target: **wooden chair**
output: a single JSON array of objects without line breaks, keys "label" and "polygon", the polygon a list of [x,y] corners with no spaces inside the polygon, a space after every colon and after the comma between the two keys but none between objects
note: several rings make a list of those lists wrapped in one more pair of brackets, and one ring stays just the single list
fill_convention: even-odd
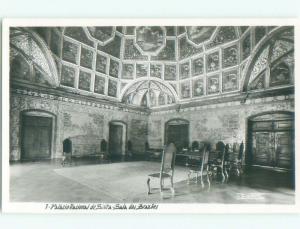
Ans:
[{"label": "wooden chair", "polygon": [[175,193],[173,181],[175,164],[176,150],[174,143],[171,143],[165,147],[163,151],[160,172],[151,174],[148,175],[147,183],[148,189],[148,194],[151,194],[150,182],[152,178],[155,178],[160,180],[160,191],[161,195],[163,193],[164,185],[164,179],[168,178],[170,179],[171,187],[170,189],[173,195]]},{"label": "wooden chair", "polygon": [[222,183],[224,183],[228,177],[224,170],[225,149],[225,144],[221,141],[220,141],[216,144],[216,148],[210,152],[210,171],[214,178],[216,178],[220,173],[222,177]]},{"label": "wooden chair", "polygon": [[203,176],[206,176],[209,187],[210,189],[210,185],[209,162],[209,149],[208,151],[209,146],[207,144],[200,142],[199,151],[198,153],[201,154],[201,158],[202,159],[194,161],[197,163],[191,163],[189,167],[188,179],[188,183],[190,183],[190,180],[191,174],[196,174],[196,181],[194,182],[198,183],[198,178],[200,175],[200,180],[202,188],[204,188]]},{"label": "wooden chair", "polygon": [[238,177],[243,173],[242,164],[243,157],[244,151],[244,143],[242,142],[241,144],[235,143],[234,142],[233,149],[233,160],[231,160],[231,173],[235,172]]},{"label": "wooden chair", "polygon": [[63,155],[62,162],[62,166],[65,166],[67,163],[71,165],[72,163],[72,141],[68,138],[63,141]]}]

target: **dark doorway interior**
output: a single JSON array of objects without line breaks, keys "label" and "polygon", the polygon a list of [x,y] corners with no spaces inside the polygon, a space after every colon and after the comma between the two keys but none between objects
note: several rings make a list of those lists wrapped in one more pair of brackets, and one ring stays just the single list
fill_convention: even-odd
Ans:
[{"label": "dark doorway interior", "polygon": [[170,120],[170,121],[166,123],[165,130],[165,143],[168,144],[172,142],[174,143],[178,151],[179,150],[180,151],[183,147],[187,147],[189,144],[189,122],[185,120],[179,119],[173,119],[175,120]]},{"label": "dark doorway interior", "polygon": [[21,160],[30,160],[51,159],[51,151],[52,129],[52,118],[48,117],[44,117],[34,116],[22,115],[22,133],[21,156]]},{"label": "dark doorway interior", "polygon": [[123,141],[123,125],[120,124],[110,123],[109,128],[109,153],[112,155],[122,155]]}]

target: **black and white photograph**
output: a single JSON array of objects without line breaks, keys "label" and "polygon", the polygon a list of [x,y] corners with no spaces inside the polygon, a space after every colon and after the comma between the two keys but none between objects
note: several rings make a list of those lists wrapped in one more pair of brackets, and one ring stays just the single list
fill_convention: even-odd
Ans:
[{"label": "black and white photograph", "polygon": [[256,206],[261,211],[272,212],[272,208],[290,211],[297,207],[296,178],[297,161],[295,142],[295,56],[296,25],[292,22],[260,20],[242,23],[234,20],[227,23],[208,22],[190,19],[174,23],[142,20],[135,24],[120,20],[110,22],[91,20],[85,24],[83,19],[71,22],[45,20],[37,25],[16,20],[12,23],[7,22],[3,30],[5,47],[3,57],[7,76],[2,85],[6,94],[6,122],[3,129],[6,151],[3,151],[3,209],[8,211],[25,212],[35,205],[42,211],[78,208],[103,211],[115,209],[120,211],[124,209],[154,212],[206,212],[207,205],[208,213],[220,207],[221,211],[238,211],[234,206],[254,211]]}]

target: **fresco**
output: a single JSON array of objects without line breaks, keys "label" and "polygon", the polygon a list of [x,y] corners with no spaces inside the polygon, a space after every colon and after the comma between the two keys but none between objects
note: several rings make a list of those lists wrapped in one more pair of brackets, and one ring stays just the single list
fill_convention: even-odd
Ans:
[{"label": "fresco", "polygon": [[238,64],[238,47],[236,43],[235,45],[233,45],[223,49],[222,52],[222,64],[223,68],[234,66]]},{"label": "fresco", "polygon": [[62,39],[60,35],[55,32],[52,32],[51,35],[50,47],[51,51],[59,57],[61,57],[61,39]]},{"label": "fresco", "polygon": [[165,105],[166,104],[165,101],[165,97],[164,93],[160,92],[158,99],[158,105]]},{"label": "fresco", "polygon": [[109,74],[109,75],[114,77],[117,78],[118,78],[119,70],[119,62],[112,59],[110,59]]},{"label": "fresco", "polygon": [[150,76],[158,78],[161,78],[162,76],[162,65],[158,64],[151,64],[150,67]]},{"label": "fresco", "polygon": [[85,47],[81,47],[81,54],[80,61],[80,65],[87,68],[92,69],[92,65],[94,61],[93,60],[94,56],[94,52],[92,50],[84,48]]},{"label": "fresco", "polygon": [[214,94],[219,92],[220,91],[219,82],[219,75],[214,75],[212,76],[208,76],[207,79],[207,94]]},{"label": "fresco", "polygon": [[290,82],[290,71],[289,67],[286,63],[282,62],[278,64],[271,67],[270,78],[270,86],[277,86],[287,84],[291,83]]},{"label": "fresco", "polygon": [[116,81],[109,79],[108,88],[108,95],[113,97],[117,97],[117,81]]},{"label": "fresco", "polygon": [[215,26],[186,26],[187,34],[188,39],[197,45],[199,45],[204,42],[210,39],[216,28]]},{"label": "fresco", "polygon": [[110,42],[107,44],[103,46],[99,44],[98,45],[98,50],[102,51],[113,56],[117,58],[120,58],[121,43],[122,39],[119,35],[115,35],[114,39]]},{"label": "fresco", "polygon": [[75,81],[75,69],[71,67],[64,65],[62,65],[61,80],[61,84],[65,86],[74,87]]},{"label": "fresco", "polygon": [[188,39],[184,36],[178,40],[179,44],[179,59],[183,59],[191,56],[198,53],[202,53],[203,52],[203,48],[201,47],[197,48],[195,47],[186,40]]},{"label": "fresco", "polygon": [[250,33],[246,33],[248,34],[243,38],[241,45],[242,53],[242,60],[246,59],[250,54],[251,50],[251,38]]},{"label": "fresco", "polygon": [[165,26],[166,30],[166,35],[169,36],[176,36],[176,31],[174,26]]},{"label": "fresco", "polygon": [[34,65],[34,70],[35,74],[34,78],[34,82],[39,84],[43,84],[49,86],[51,85],[45,76],[43,72],[42,72],[35,66]]},{"label": "fresco", "polygon": [[89,46],[94,47],[94,42],[89,39],[86,34],[82,27],[66,27],[64,31],[64,35],[68,36],[75,39]]},{"label": "fresco", "polygon": [[180,86],[181,90],[181,98],[183,98],[181,99],[190,98],[190,81],[184,81],[186,82],[182,82]]},{"label": "fresco", "polygon": [[266,72],[264,71],[262,72],[254,79],[253,80],[250,84],[249,82],[248,89],[251,90],[255,90],[264,89],[265,85],[265,78]]},{"label": "fresco", "polygon": [[149,95],[149,103],[151,107],[152,105],[152,107],[157,105],[156,97],[154,91],[151,89],[150,88]]},{"label": "fresco", "polygon": [[30,70],[31,66],[27,63],[23,57],[24,56],[18,55],[20,56],[16,56],[12,61],[10,67],[10,74],[11,78],[16,78],[24,80],[30,80]]},{"label": "fresco", "polygon": [[148,73],[148,64],[136,64],[136,77],[146,77]]},{"label": "fresco", "polygon": [[257,26],[256,28],[255,26],[255,32],[254,30],[255,34],[255,44],[256,44],[265,36],[266,32],[266,27],[261,26]]},{"label": "fresco", "polygon": [[175,49],[175,40],[167,40],[166,43],[165,47],[157,54],[159,55],[151,56],[151,60],[171,60],[175,61],[176,60]]},{"label": "fresco", "polygon": [[192,74],[193,76],[200,75],[204,73],[204,61],[203,57],[199,57],[199,58],[192,60]]},{"label": "fresco", "polygon": [[97,71],[101,73],[105,73],[106,75],[107,63],[107,57],[99,54],[100,53],[97,53],[96,66],[96,71]]},{"label": "fresco", "polygon": [[198,97],[204,95],[204,83],[202,78],[198,79],[193,81],[193,97]]},{"label": "fresco", "polygon": [[290,51],[294,48],[294,44],[290,42],[281,40],[277,40],[273,46],[271,50],[271,59],[270,57],[271,62],[272,62],[284,55],[286,53]]},{"label": "fresco", "polygon": [[223,44],[234,40],[238,38],[235,29],[235,27],[231,26],[223,26],[218,30],[216,35],[214,39],[206,45],[206,49],[214,48],[215,47],[221,44]]},{"label": "fresco", "polygon": [[64,40],[63,45],[63,56],[62,54],[63,60],[76,64],[77,64],[77,58],[79,50],[79,46],[71,42]]},{"label": "fresco", "polygon": [[142,55],[140,51],[136,48],[134,44],[134,40],[132,39],[125,39],[124,49],[124,53],[123,55],[124,59],[131,60],[146,60],[149,58],[146,56]]},{"label": "fresco", "polygon": [[95,75],[94,91],[96,93],[100,94],[104,94],[105,92],[105,78],[101,76],[97,75]]},{"label": "fresco", "polygon": [[231,71],[225,72],[223,72],[222,77],[222,91],[224,92],[236,90],[238,89],[238,72],[236,69]]},{"label": "fresco", "polygon": [[164,69],[164,79],[167,80],[176,80],[177,66],[176,64],[173,65],[169,64],[165,64]]},{"label": "fresco", "polygon": [[122,71],[122,78],[125,79],[133,79],[134,71],[134,64],[129,64],[125,63],[127,64],[123,64]]},{"label": "fresco", "polygon": [[214,52],[206,56],[206,62],[207,72],[211,72],[219,70],[220,66],[219,53],[219,51],[215,51],[217,52]]},{"label": "fresco", "polygon": [[106,26],[104,27],[87,27],[88,31],[92,37],[98,41],[102,42],[100,43],[104,43],[106,42],[114,36],[114,31],[113,27]]},{"label": "fresco", "polygon": [[150,52],[150,53],[158,51],[160,48],[164,46],[165,42],[165,37],[164,30],[159,26],[139,26],[141,27],[136,27],[136,42],[141,49],[145,52]]},{"label": "fresco", "polygon": [[190,71],[190,66],[189,62],[184,63],[180,64],[180,79],[184,79],[189,77]]},{"label": "fresco", "polygon": [[80,70],[79,77],[79,79],[78,88],[83,90],[90,91],[91,78],[91,74]]}]

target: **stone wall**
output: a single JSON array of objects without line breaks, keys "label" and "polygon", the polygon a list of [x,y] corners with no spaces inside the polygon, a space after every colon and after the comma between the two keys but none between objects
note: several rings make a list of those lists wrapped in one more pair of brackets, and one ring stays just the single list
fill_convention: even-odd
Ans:
[{"label": "stone wall", "polygon": [[244,105],[239,102],[234,102],[215,104],[198,107],[185,108],[185,109],[178,112],[174,110],[170,111],[162,111],[151,113],[148,122],[148,139],[150,147],[157,148],[161,147],[164,143],[164,126],[167,121],[174,118],[179,118],[188,120],[190,124],[189,133],[190,139],[190,143],[193,141],[208,141],[212,143],[215,143],[219,141],[223,141],[226,143],[231,143],[245,141],[247,131],[247,117],[264,112],[281,111],[294,111],[294,95],[284,96],[269,97],[257,99],[248,99]]},{"label": "stone wall", "polygon": [[[20,120],[22,112],[31,110],[39,112],[48,112],[52,114],[54,118],[54,135],[52,151],[52,158],[60,158],[62,155],[62,143],[64,139],[71,137],[74,139],[80,139],[80,142],[90,142],[90,144],[80,148],[83,150],[79,153],[81,154],[97,153],[100,149],[100,141],[103,139],[108,140],[109,136],[109,122],[111,121],[120,120],[127,123],[127,140],[131,140],[133,143],[133,151],[137,153],[144,153],[144,143],[147,139],[147,116],[139,112],[131,111],[123,111],[116,108],[107,106],[103,107],[91,106],[91,103],[85,103],[81,104],[68,101],[64,99],[59,100],[50,96],[42,96],[38,94],[31,94],[11,93],[10,108],[10,145],[11,149],[10,160],[20,160],[21,154],[21,122]],[[95,146],[95,142],[99,141],[99,145]],[[134,130],[138,127],[138,131]],[[136,142],[139,144],[134,144]]]}]

